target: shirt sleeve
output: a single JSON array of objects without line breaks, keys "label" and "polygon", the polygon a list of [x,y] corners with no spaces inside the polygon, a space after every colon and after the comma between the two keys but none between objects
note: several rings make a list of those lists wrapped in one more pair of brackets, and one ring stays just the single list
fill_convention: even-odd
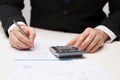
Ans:
[{"label": "shirt sleeve", "polygon": [[[14,27],[16,27],[15,23],[14,25],[13,23],[8,29],[8,35]],[[20,24],[18,25],[26,25],[24,22],[20,21],[16,23]]]},{"label": "shirt sleeve", "polygon": [[115,39],[116,39],[117,36],[116,36],[114,32],[113,32],[105,26],[104,25],[100,25],[98,26],[94,29],[98,29],[103,31],[111,38],[106,42],[111,42]]}]

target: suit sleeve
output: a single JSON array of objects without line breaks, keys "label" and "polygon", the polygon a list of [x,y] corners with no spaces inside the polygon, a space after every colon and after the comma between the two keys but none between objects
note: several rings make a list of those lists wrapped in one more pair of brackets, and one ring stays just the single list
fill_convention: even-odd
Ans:
[{"label": "suit sleeve", "polygon": [[6,34],[8,37],[8,28],[13,24],[13,20],[20,21],[22,21],[26,23],[26,22],[23,16],[21,11],[24,7],[23,0],[0,0],[0,20],[2,23],[2,27],[3,27]]},{"label": "suit sleeve", "polygon": [[112,31],[114,32],[117,37],[117,40],[120,40],[120,0],[108,0],[109,2],[109,10],[110,12],[109,17],[104,20],[101,24],[101,25],[105,25],[107,27]]}]

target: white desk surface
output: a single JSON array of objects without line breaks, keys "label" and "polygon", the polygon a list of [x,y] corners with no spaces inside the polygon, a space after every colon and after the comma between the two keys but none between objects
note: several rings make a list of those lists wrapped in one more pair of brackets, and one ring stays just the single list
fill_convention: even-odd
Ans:
[{"label": "white desk surface", "polygon": [[[113,80],[120,80],[120,61],[119,63],[120,57],[120,42],[114,42],[112,43],[106,43],[104,47],[99,51],[93,54],[85,54],[82,56],[86,57],[84,59],[92,60],[93,61],[98,65],[111,76]],[[6,80],[6,77],[10,71],[13,67],[12,62],[13,58],[12,60],[12,55],[10,54],[14,53],[12,51],[11,45],[10,47],[9,42],[4,33],[3,29],[0,26],[0,80]],[[66,33],[62,32],[52,31],[40,29],[36,29],[37,35],[36,40],[52,39],[65,40],[69,41],[70,40],[78,34],[69,33]]]}]

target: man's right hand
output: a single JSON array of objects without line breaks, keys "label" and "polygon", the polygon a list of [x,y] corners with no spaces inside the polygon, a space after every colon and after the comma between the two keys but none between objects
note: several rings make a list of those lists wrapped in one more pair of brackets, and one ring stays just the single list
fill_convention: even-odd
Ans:
[{"label": "man's right hand", "polygon": [[9,42],[11,45],[13,47],[17,49],[29,49],[34,45],[34,41],[36,36],[36,34],[35,30],[31,27],[29,27],[25,25],[21,25],[21,27],[25,33],[26,33],[28,37],[26,37],[20,32],[18,27],[13,28],[9,34]]}]

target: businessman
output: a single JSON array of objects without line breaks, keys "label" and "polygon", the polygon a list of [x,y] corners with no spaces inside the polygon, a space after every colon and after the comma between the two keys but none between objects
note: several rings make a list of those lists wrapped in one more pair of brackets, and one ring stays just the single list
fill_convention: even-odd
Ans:
[{"label": "businessman", "polygon": [[[97,51],[103,46],[106,41],[110,41],[111,42],[115,40],[119,40],[120,36],[120,0],[30,0],[32,9],[31,12],[31,22],[30,27],[28,27],[24,18],[21,11],[24,7],[23,0],[0,0],[0,20],[2,21],[2,25],[6,34],[9,36],[9,41],[12,47],[19,49],[28,49],[32,47],[34,42],[35,36],[36,34],[34,29],[32,27],[35,27],[46,29],[70,32],[78,33],[80,34],[73,39],[67,44],[68,46],[72,45],[80,49],[89,53],[93,53]],[[19,24],[26,34],[27,34],[28,38],[21,34],[19,30],[13,22],[13,20],[16,20],[18,24]],[[109,7],[110,13],[108,17],[107,17],[103,11],[103,9],[104,5],[108,2],[109,3]]]}]

